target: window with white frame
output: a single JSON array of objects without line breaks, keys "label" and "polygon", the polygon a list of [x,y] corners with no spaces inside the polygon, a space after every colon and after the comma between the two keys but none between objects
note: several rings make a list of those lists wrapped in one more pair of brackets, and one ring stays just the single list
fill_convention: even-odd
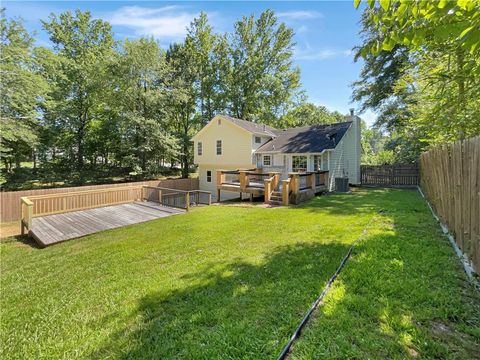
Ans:
[{"label": "window with white frame", "polygon": [[263,166],[270,166],[272,165],[271,156],[272,155],[264,155],[263,158]]},{"label": "window with white frame", "polygon": [[198,142],[197,145],[197,153],[198,155],[202,155],[203,150],[202,147],[202,142]]},{"label": "window with white frame", "polygon": [[216,154],[218,155],[222,155],[222,140],[217,140],[216,143]]},{"label": "window with white frame", "polygon": [[211,182],[212,178],[212,173],[209,169],[206,174],[206,180],[207,182]]},{"label": "window with white frame", "polygon": [[292,156],[292,171],[295,172],[306,172],[307,170],[307,156]]},{"label": "window with white frame", "polygon": [[261,137],[257,136],[255,136],[255,142],[256,144],[260,144],[261,142]]}]

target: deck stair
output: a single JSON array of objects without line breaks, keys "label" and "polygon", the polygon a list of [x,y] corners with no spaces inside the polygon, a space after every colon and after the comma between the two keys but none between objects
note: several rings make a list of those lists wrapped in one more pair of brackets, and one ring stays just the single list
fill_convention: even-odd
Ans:
[{"label": "deck stair", "polygon": [[270,196],[270,204],[275,205],[282,205],[282,193],[279,191],[273,191]]}]

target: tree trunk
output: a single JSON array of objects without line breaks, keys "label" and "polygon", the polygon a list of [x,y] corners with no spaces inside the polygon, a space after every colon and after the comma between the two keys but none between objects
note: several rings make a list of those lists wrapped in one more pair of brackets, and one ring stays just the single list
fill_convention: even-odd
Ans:
[{"label": "tree trunk", "polygon": [[83,169],[84,163],[84,141],[85,133],[86,117],[84,113],[83,112],[80,116],[80,125],[77,134],[77,170],[80,171]]}]

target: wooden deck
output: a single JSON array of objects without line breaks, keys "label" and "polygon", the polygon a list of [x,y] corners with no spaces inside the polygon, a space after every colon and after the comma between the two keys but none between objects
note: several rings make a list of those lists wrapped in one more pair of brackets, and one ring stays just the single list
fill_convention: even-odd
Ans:
[{"label": "wooden deck", "polygon": [[130,203],[59,214],[33,218],[30,234],[41,246],[47,246],[68,240],[95,233],[101,231],[152,220],[173,215],[182,214],[186,212],[182,209],[166,207],[154,202],[136,202]]}]

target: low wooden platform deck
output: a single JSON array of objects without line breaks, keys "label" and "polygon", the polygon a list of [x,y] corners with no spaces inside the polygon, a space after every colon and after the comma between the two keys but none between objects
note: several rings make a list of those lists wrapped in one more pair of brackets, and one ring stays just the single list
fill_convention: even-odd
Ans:
[{"label": "low wooden platform deck", "polygon": [[125,204],[109,206],[59,214],[33,218],[30,234],[41,246],[46,246],[106,230],[124,226],[148,221],[164,217],[185,213],[184,209],[166,207],[154,202],[135,202]]}]

